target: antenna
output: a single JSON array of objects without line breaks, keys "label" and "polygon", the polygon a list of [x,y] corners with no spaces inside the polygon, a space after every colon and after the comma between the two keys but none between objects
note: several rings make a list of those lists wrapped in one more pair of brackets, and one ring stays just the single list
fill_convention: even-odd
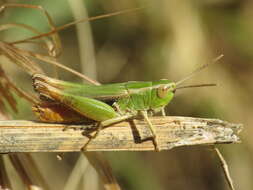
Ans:
[{"label": "antenna", "polygon": [[180,84],[181,84],[187,80],[191,78],[196,74],[208,67],[210,65],[215,63],[221,59],[224,55],[222,54],[220,55],[214,59],[213,60],[212,62],[205,64],[201,66],[192,72],[187,76],[180,80],[181,81],[176,82],[176,86]]},{"label": "antenna", "polygon": [[213,83],[209,83],[211,84],[201,84],[191,85],[183,86],[175,88],[175,90],[182,89],[190,88],[201,87],[210,87],[217,86],[217,84]]}]

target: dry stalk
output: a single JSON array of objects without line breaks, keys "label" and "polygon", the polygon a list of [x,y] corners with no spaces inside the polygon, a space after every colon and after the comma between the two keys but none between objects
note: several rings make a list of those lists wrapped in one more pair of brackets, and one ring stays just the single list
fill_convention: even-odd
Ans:
[{"label": "dry stalk", "polygon": [[[83,146],[95,132],[94,125],[75,125],[55,124],[43,123],[31,121],[10,120],[8,121],[0,121],[0,153],[21,152],[63,152],[80,151]],[[167,116],[165,117],[154,117],[150,118],[153,125],[156,127],[158,139],[161,150],[168,150],[176,147],[198,145],[208,145],[221,144],[236,143],[240,142],[238,135],[242,128],[241,124],[235,124],[216,119],[208,119],[187,117]],[[148,129],[146,122],[138,119],[132,121],[119,123],[106,128],[101,131],[98,137],[91,141],[86,151],[150,151],[154,150],[151,133]]]}]

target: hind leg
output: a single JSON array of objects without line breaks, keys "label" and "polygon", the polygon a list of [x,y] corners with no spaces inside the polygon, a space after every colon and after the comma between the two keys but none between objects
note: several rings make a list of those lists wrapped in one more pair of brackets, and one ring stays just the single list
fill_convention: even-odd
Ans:
[{"label": "hind leg", "polygon": [[123,115],[125,116],[120,116],[115,118],[106,120],[102,122],[99,122],[97,126],[97,129],[95,133],[86,143],[82,148],[82,151],[86,151],[87,148],[91,141],[97,137],[102,129],[107,126],[120,122],[124,121],[128,119],[130,119],[134,117],[134,115]]}]

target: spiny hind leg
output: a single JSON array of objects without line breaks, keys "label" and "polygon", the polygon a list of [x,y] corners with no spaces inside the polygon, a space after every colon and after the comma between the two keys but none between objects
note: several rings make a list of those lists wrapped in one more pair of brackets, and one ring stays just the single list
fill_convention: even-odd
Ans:
[{"label": "spiny hind leg", "polygon": [[151,131],[153,137],[153,141],[154,145],[156,151],[160,151],[160,149],[156,133],[156,131],[153,125],[150,121],[148,117],[147,111],[140,111],[140,112],[144,119],[147,123],[149,128]]},{"label": "spiny hind leg", "polygon": [[82,148],[81,150],[84,151],[86,151],[88,146],[92,140],[96,138],[99,134],[102,129],[107,126],[120,122],[124,121],[128,119],[130,119],[134,117],[134,115],[130,115],[130,114],[128,115],[120,116],[115,118],[109,119],[98,123],[96,127],[97,127],[95,134],[91,137],[89,139]]}]

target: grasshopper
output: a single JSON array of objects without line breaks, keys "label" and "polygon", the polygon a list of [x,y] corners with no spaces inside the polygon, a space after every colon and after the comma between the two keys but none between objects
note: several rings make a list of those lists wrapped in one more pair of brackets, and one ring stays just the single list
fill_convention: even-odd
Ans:
[{"label": "grasshopper", "polygon": [[[46,33],[42,33],[29,25],[13,23],[5,24],[0,26],[0,31],[6,30],[13,27],[26,29],[36,34],[35,36],[21,40],[10,42],[0,41],[0,55],[3,55],[22,68],[31,75],[33,75],[34,85],[35,90],[39,92],[41,100],[38,100],[34,97],[18,88],[8,77],[0,65],[0,95],[10,104],[14,111],[16,110],[15,101],[9,92],[5,88],[9,88],[28,101],[34,104],[33,111],[38,115],[39,119],[46,122],[79,123],[88,120],[97,121],[97,125],[98,129],[94,136],[84,145],[84,150],[92,139],[96,137],[101,129],[106,126],[129,119],[132,119],[140,115],[145,119],[152,133],[154,145],[156,150],[160,150],[159,143],[157,139],[155,129],[149,119],[149,114],[160,111],[165,115],[164,107],[170,103],[174,96],[176,90],[186,88],[208,86],[214,86],[214,84],[208,84],[179,86],[184,82],[200,71],[207,67],[209,64],[203,65],[186,77],[177,82],[171,82],[165,79],[153,82],[130,82],[101,85],[95,81],[75,71],[60,64],[57,59],[61,52],[61,46],[60,39],[57,32],[64,29],[81,22],[89,21],[118,15],[139,10],[144,8],[136,8],[123,10],[112,13],[92,17],[87,19],[83,19],[58,27],[54,26],[53,21],[47,11],[40,6],[34,5],[12,4],[5,4],[0,6],[0,14],[7,8],[28,8],[40,10],[46,18],[51,30]],[[76,84],[59,80],[45,76],[43,71],[31,57],[54,65],[58,67],[66,70],[96,85]],[[33,40],[41,39],[40,44],[46,49],[46,55],[22,49],[15,45],[25,43],[31,43],[38,44]],[[217,149],[215,149],[223,166],[225,175],[232,190],[234,188],[227,169],[227,165]],[[0,111],[5,108],[1,99],[0,104]],[[219,56],[214,62],[215,62],[223,56]]]},{"label": "grasshopper", "polygon": [[[92,139],[97,137],[98,133],[103,127],[140,116],[142,116],[146,122],[152,134],[154,146],[156,151],[162,150],[157,139],[157,138],[155,129],[150,121],[148,116],[153,113],[160,112],[165,115],[164,109],[172,100],[177,89],[193,87],[212,86],[216,84],[203,84],[199,85],[179,86],[184,82],[200,71],[207,67],[210,64],[205,64],[200,67],[189,75],[178,82],[172,82],[166,79],[162,79],[154,82],[133,81],[121,83],[107,84],[101,85],[99,86],[87,84],[78,84],[51,78],[41,74],[35,74],[33,77],[33,81],[34,89],[39,93],[41,98],[44,102],[43,104],[35,105],[32,110],[39,116],[40,120],[48,122],[60,122],[64,123],[75,122],[81,122],[88,118],[89,119],[98,122],[97,131],[93,137],[91,137],[84,147],[85,149]],[[222,55],[213,60],[215,62],[222,57]],[[74,110],[76,114],[72,114]]]},{"label": "grasshopper", "polygon": [[[155,130],[148,117],[152,113],[160,111],[165,115],[164,107],[170,103],[177,89],[189,87],[208,86],[213,86],[213,84],[185,86],[178,86],[197,72],[205,68],[208,64],[204,65],[185,78],[177,82],[171,82],[166,79],[153,82],[130,82],[100,85],[86,77],[77,72],[65,67],[57,62],[57,58],[61,51],[61,45],[57,31],[86,20],[75,21],[72,23],[56,28],[49,14],[42,7],[38,6],[15,4],[6,4],[0,7],[0,12],[9,7],[31,8],[40,10],[46,17],[52,31],[43,34],[27,25],[6,25],[2,27],[3,29],[11,27],[21,27],[32,31],[39,35],[26,39],[8,43],[0,42],[0,52],[2,52],[9,58],[28,71],[29,74],[33,75],[34,85],[35,90],[41,94],[42,101],[31,101],[32,98],[25,96],[24,97],[34,104],[33,110],[39,116],[40,120],[47,122],[78,123],[88,120],[98,121],[98,129],[93,138],[97,136],[101,128],[122,121],[136,117],[140,115],[145,119],[152,134],[156,151],[160,149]],[[46,61],[75,74],[96,85],[75,84],[47,77],[42,72],[39,67],[31,68],[33,64],[29,58],[30,56],[40,60]],[[50,43],[46,42],[49,56],[45,56],[32,52],[22,50],[13,45],[26,42],[43,37],[47,37],[53,35]],[[100,16],[95,16],[87,20],[94,20],[100,18],[104,18],[137,10],[140,8],[136,8]],[[92,138],[90,138],[85,147],[88,145]],[[16,90],[20,95],[20,90]],[[20,57],[18,60],[17,55]]]}]

